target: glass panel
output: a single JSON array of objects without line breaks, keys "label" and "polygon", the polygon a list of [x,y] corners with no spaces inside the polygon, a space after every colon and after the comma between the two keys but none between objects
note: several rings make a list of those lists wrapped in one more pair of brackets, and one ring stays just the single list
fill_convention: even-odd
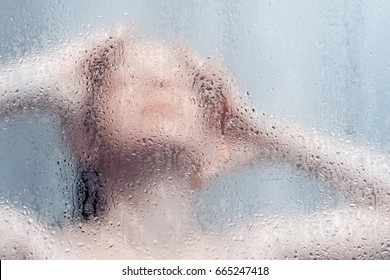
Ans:
[{"label": "glass panel", "polygon": [[171,1],[83,1],[54,1],[3,1],[0,5],[0,152],[0,246],[2,259],[17,258],[103,258],[167,258],[190,259],[195,258],[316,259],[389,258],[389,163],[390,99],[388,33],[390,6],[386,1],[363,2],[349,1]]}]

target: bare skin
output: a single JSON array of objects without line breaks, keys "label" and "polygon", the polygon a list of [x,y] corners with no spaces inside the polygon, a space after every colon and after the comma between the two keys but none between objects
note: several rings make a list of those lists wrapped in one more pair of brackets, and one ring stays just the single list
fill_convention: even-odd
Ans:
[{"label": "bare skin", "polygon": [[[334,244],[313,257],[321,258],[383,257],[379,251],[387,241],[385,233],[390,232],[387,219],[389,188],[385,162],[380,155],[370,154],[370,161],[363,162],[356,160],[357,148],[344,146],[328,137],[307,132],[257,112],[240,97],[230,77],[210,61],[202,59],[183,47],[170,48],[153,42],[143,42],[123,31],[116,31],[82,42],[4,67],[0,75],[0,118],[6,118],[24,111],[47,111],[56,115],[60,121],[76,165],[81,171],[80,192],[89,193],[78,201],[74,226],[59,230],[48,229],[33,220],[28,220],[15,209],[0,208],[2,235],[2,258],[241,258],[312,258],[318,244]],[[196,227],[196,222],[192,216],[189,202],[194,191],[219,174],[256,162],[271,162],[287,165],[312,176],[325,184],[337,185],[359,209],[352,213],[347,210],[328,214],[333,227],[324,231],[324,220],[317,217],[280,221],[276,229],[272,224],[234,229],[224,236],[205,233]],[[236,238],[241,242],[233,249],[226,249],[226,241]],[[354,236],[349,236],[348,226],[352,223],[359,229]],[[299,234],[290,234],[300,227],[305,238],[301,239]],[[367,246],[370,256],[362,254],[361,247]],[[369,236],[371,228],[376,228],[379,233]],[[295,244],[286,249],[285,243]],[[306,242],[303,250],[300,242]]]}]

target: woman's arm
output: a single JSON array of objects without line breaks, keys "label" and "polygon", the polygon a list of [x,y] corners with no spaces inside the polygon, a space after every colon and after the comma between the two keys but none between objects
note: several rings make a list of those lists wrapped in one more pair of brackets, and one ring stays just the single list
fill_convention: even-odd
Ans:
[{"label": "woman's arm", "polygon": [[91,36],[87,39],[83,39],[71,44],[64,44],[52,50],[41,52],[26,56],[17,61],[0,66],[0,120],[4,118],[20,112],[35,110],[62,113],[80,108],[93,90],[93,84],[97,82],[96,77],[100,75],[107,76],[122,58],[123,50],[123,32],[119,30],[115,32],[103,33],[96,36]]},{"label": "woman's arm", "polygon": [[75,71],[75,61],[69,54],[69,50],[64,51],[57,51],[25,57],[18,62],[14,62],[1,66],[0,75],[0,119],[22,112],[26,112],[35,110],[40,111],[49,111],[66,110],[67,106],[79,101],[80,90],[78,89],[79,85],[77,78],[73,75]]},{"label": "woman's arm", "polygon": [[299,128],[295,125],[283,124],[268,117],[263,116],[261,123],[260,137],[254,138],[253,142],[259,146],[261,151],[257,156],[276,163],[287,164],[295,169],[311,175],[324,184],[336,187],[343,191],[345,191],[353,197],[351,203],[362,203],[367,206],[384,206],[389,205],[390,199],[390,190],[389,161],[382,155],[367,147],[360,147],[349,141],[344,141],[327,136],[313,131],[309,131]]}]

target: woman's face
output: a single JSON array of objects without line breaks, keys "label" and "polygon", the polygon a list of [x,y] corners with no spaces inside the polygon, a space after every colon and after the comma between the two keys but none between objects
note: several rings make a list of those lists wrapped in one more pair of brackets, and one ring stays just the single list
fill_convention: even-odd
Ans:
[{"label": "woman's face", "polygon": [[106,116],[107,128],[114,137],[123,145],[132,145],[132,142],[142,139],[149,141],[168,141],[186,145],[189,138],[192,142],[200,132],[200,119],[197,106],[195,93],[191,91],[189,74],[185,72],[175,53],[165,47],[133,43],[125,47],[123,62],[115,72],[113,76],[113,93],[105,100],[104,109]]},{"label": "woman's face", "polygon": [[99,122],[98,127],[101,140],[98,153],[100,162],[110,175],[121,170],[136,172],[137,166],[141,174],[145,170],[171,168],[172,161],[181,176],[188,177],[191,187],[198,187],[202,182],[201,178],[218,171],[221,165],[225,164],[230,155],[227,145],[218,129],[213,129],[214,122],[206,120],[215,113],[212,108],[208,110],[212,113],[207,113],[203,107],[205,102],[201,100],[199,90],[194,84],[194,68],[198,67],[202,62],[187,56],[184,51],[150,43],[125,42],[123,46],[123,53],[119,59],[120,61],[111,71],[109,75],[110,79],[100,93],[97,108]]}]

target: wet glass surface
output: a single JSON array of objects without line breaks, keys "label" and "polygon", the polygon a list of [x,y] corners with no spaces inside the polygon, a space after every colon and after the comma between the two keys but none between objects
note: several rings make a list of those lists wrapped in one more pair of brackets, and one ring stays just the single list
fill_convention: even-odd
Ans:
[{"label": "wet glass surface", "polygon": [[388,22],[390,7],[384,0],[365,3],[353,1],[294,1],[287,4],[275,1],[179,2],[131,1],[80,3],[74,1],[42,2],[37,5],[23,0],[1,3],[0,53],[0,226],[3,237],[0,246],[2,258],[185,258],[278,258],[333,258],[389,258],[388,177],[390,125]]}]

